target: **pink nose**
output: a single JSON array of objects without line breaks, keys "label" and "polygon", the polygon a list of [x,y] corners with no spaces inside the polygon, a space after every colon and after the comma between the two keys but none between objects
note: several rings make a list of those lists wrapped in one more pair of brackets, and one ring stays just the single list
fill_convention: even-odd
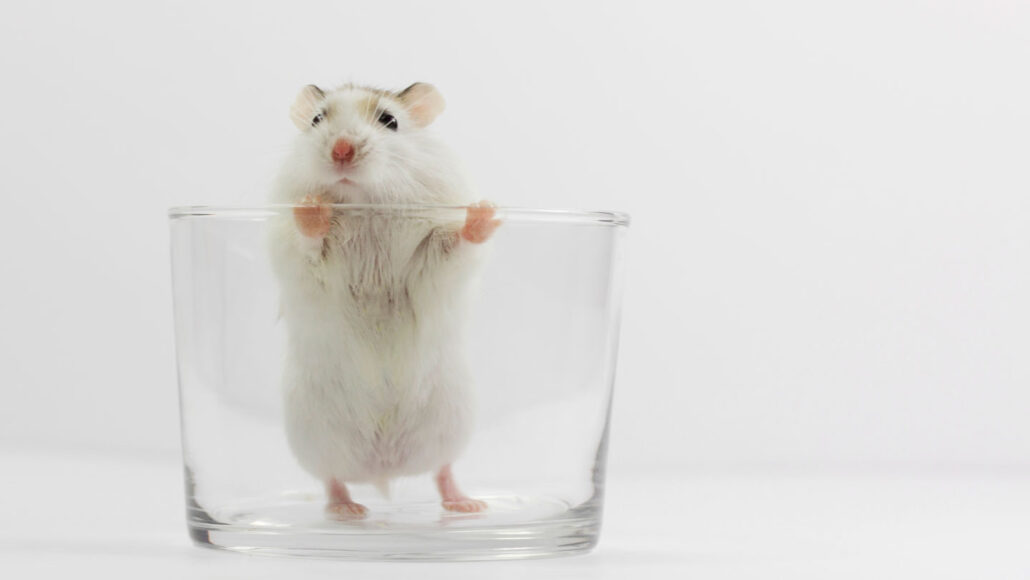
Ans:
[{"label": "pink nose", "polygon": [[332,158],[334,162],[342,164],[350,163],[354,155],[354,149],[352,144],[348,141],[344,139],[338,139],[335,143],[332,149]]}]

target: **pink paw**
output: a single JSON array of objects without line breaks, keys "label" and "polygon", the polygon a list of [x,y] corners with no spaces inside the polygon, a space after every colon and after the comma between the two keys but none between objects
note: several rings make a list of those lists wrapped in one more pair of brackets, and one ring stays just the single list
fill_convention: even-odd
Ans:
[{"label": "pink paw", "polygon": [[330,231],[332,214],[332,207],[326,203],[318,196],[306,195],[293,210],[296,224],[303,235],[313,238],[323,238]]},{"label": "pink paw", "polygon": [[500,220],[494,219],[495,211],[493,207],[487,202],[480,202],[468,207],[465,225],[461,231],[462,238],[473,243],[483,243],[491,236],[496,228],[501,224]]},{"label": "pink paw", "polygon": [[487,509],[487,503],[481,500],[469,498],[463,498],[455,500],[444,500],[442,504],[444,508],[449,511],[468,513],[474,513],[481,512]]},{"label": "pink paw", "polygon": [[367,515],[368,510],[364,505],[352,502],[347,503],[335,503],[327,505],[326,510],[326,514],[331,518],[340,521],[348,521],[364,519]]}]

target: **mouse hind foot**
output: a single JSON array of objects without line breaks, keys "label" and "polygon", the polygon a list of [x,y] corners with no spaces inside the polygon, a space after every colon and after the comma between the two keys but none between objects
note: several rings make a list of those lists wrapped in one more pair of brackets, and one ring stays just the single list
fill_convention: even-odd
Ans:
[{"label": "mouse hind foot", "polygon": [[326,506],[325,511],[326,515],[332,519],[342,521],[360,520],[366,518],[368,511],[366,507],[353,501],[350,496],[346,486],[335,479],[331,479],[327,484],[327,493],[329,497],[329,501]]},{"label": "mouse hind foot", "polygon": [[450,511],[466,513],[474,513],[481,512],[487,509],[487,503],[484,501],[468,497],[458,488],[453,476],[449,463],[439,470],[435,478],[439,492],[442,498],[442,505],[446,510]]}]

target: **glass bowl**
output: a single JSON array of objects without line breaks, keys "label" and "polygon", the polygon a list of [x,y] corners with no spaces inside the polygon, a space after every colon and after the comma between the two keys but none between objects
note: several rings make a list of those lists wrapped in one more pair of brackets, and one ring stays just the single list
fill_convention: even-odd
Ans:
[{"label": "glass bowl", "polygon": [[[314,254],[284,252],[298,223],[292,206],[230,207],[177,207],[170,210],[175,322],[188,528],[196,544],[239,551],[368,559],[425,559],[454,560],[538,557],[587,551],[597,544],[601,524],[609,414],[615,369],[624,244],[629,217],[619,212],[494,208],[501,224],[487,241],[474,245],[459,234],[468,211],[464,207],[341,205],[330,206],[332,223],[346,233],[320,241]],[[317,466],[342,464],[343,455],[361,453],[366,463],[407,465],[382,476],[341,482],[364,514],[341,513],[338,489]],[[425,243],[346,245],[356,236],[414,239],[451,231],[437,259],[413,265]],[[392,282],[362,286],[347,278],[364,264],[402,273]],[[449,467],[401,458],[443,446]],[[403,277],[420,268],[430,291]],[[442,505],[448,490],[474,502]],[[310,459],[315,448],[340,450],[330,458]],[[321,286],[304,286],[299,277],[315,272]],[[466,259],[465,250],[476,257],[452,272],[449,260]],[[459,422],[440,409],[466,408]],[[435,388],[454,399],[432,404]],[[407,335],[397,328],[444,328]],[[299,384],[313,397],[297,403]],[[457,392],[436,384],[462,382]],[[390,452],[376,446],[393,440]]]}]

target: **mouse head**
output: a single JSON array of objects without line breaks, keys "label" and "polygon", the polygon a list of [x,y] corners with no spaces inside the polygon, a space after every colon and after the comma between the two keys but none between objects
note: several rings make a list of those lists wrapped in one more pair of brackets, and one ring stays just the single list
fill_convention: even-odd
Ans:
[{"label": "mouse head", "polygon": [[[335,184],[351,185],[366,191],[402,190],[404,180],[416,179],[414,173],[432,160],[427,149],[433,147],[423,131],[444,109],[444,100],[435,87],[426,83],[415,83],[398,93],[350,85],[327,92],[311,84],[301,90],[290,110],[290,118],[302,133],[298,141],[298,153],[302,171],[321,184],[330,187]],[[384,201],[379,198],[364,201]]]}]

